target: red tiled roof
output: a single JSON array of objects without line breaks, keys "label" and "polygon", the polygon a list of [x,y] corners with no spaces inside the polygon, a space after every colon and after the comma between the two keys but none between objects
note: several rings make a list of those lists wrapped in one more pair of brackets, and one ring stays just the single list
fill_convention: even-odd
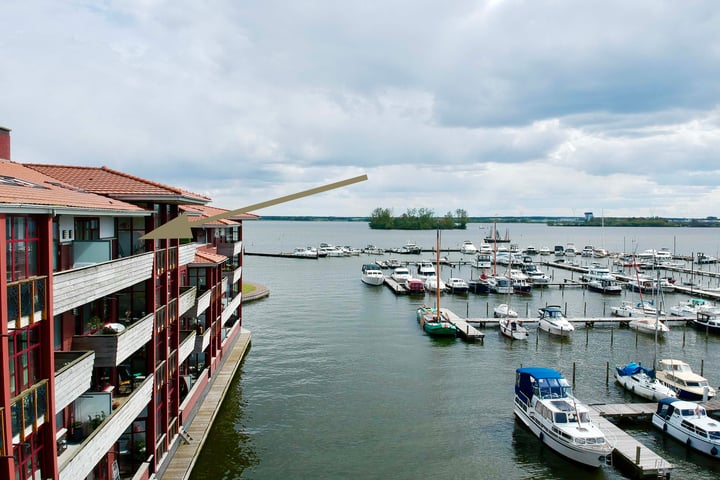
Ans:
[{"label": "red tiled roof", "polygon": [[218,254],[215,247],[205,245],[198,248],[195,254],[194,261],[191,263],[199,264],[203,263],[210,264],[221,264],[229,258],[224,255]]},{"label": "red tiled roof", "polygon": [[[180,211],[187,213],[191,216],[191,221],[202,221],[202,219],[224,214],[231,211],[229,210],[207,205],[180,205]],[[233,220],[251,219],[255,219],[259,217],[257,215],[245,213],[245,214],[236,215],[229,218],[219,219],[207,224],[208,225],[219,225],[223,226],[228,225],[239,225],[239,222]],[[196,219],[192,217],[198,217]]]},{"label": "red tiled roof", "polygon": [[125,202],[81,190],[39,171],[11,161],[0,161],[0,205],[5,204],[37,205],[53,207],[63,207],[89,209],[104,209],[120,211],[134,211],[143,212],[142,208]]},{"label": "red tiled roof", "polygon": [[174,203],[206,203],[210,201],[209,197],[155,182],[114,170],[104,166],[100,167],[72,166],[39,164],[26,164],[26,166],[69,184],[73,185],[94,193],[125,199],[163,198]]}]

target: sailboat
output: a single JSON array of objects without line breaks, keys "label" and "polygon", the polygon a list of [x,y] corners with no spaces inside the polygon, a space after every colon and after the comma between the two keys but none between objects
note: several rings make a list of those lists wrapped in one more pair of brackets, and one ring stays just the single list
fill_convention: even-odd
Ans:
[{"label": "sailboat", "polygon": [[[444,337],[453,337],[457,336],[458,331],[456,326],[449,321],[444,315],[440,307],[440,293],[439,282],[437,282],[435,290],[436,298],[436,304],[435,308],[425,305],[418,308],[417,313],[417,319],[424,331],[431,336]],[[437,232],[436,247],[437,255],[436,262],[438,275],[440,271],[440,232],[438,228]]]}]

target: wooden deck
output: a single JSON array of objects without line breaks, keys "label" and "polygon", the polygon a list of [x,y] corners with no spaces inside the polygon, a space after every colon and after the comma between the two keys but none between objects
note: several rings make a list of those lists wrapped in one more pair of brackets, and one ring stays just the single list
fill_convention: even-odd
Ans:
[{"label": "wooden deck", "polygon": [[673,468],[671,464],[630,435],[625,432],[607,419],[597,410],[596,406],[589,406],[595,413],[593,420],[604,433],[613,446],[613,464],[620,469],[625,468],[631,468],[635,477],[642,478],[648,477],[661,478],[668,478]]},{"label": "wooden deck", "polygon": [[453,312],[447,309],[441,308],[442,314],[454,325],[458,328],[460,336],[467,340],[472,341],[479,340],[483,341],[485,334],[472,326],[465,320]]},{"label": "wooden deck", "polygon": [[249,330],[242,329],[236,342],[228,354],[219,371],[215,374],[214,379],[194,418],[186,430],[186,434],[180,434],[185,440],[180,442],[176,450],[169,461],[168,465],[157,478],[165,478],[175,480],[187,480],[204,445],[215,418],[225,397],[230,384],[240,364],[248,349],[251,337]]}]

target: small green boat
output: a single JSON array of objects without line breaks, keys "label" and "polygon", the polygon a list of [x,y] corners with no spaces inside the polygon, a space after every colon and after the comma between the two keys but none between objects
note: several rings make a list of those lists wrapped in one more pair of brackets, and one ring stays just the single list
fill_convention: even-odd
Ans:
[{"label": "small green boat", "polygon": [[437,309],[427,306],[423,306],[417,309],[417,318],[423,329],[426,333],[433,336],[452,337],[457,336],[458,331],[456,326],[444,319],[441,312],[440,318],[438,318]]}]

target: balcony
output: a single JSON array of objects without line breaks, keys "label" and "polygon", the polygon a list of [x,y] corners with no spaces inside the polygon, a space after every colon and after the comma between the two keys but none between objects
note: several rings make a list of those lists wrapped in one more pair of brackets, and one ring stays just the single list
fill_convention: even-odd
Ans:
[{"label": "balcony", "polygon": [[[74,269],[55,273],[53,279],[54,297],[53,314],[59,314],[80,306],[151,278],[153,269],[153,251]],[[194,243],[179,246],[179,264],[184,265],[192,262],[198,245]]]},{"label": "balcony", "polygon": [[221,317],[223,324],[235,313],[236,309],[240,307],[241,303],[242,294],[238,293],[228,304],[224,306]]},{"label": "balcony", "polygon": [[151,313],[131,325],[120,333],[99,333],[83,336],[74,336],[72,343],[73,350],[93,350],[95,354],[95,367],[116,367],[151,340],[154,326],[154,314]]},{"label": "balcony", "polygon": [[69,446],[67,450],[58,457],[59,479],[64,480],[74,480],[87,477],[92,471],[95,465],[102,459],[134,421],[149,404],[152,396],[154,379],[150,374],[147,379],[129,396],[126,402],[105,419],[100,424],[81,444]]},{"label": "balcony", "polygon": [[178,313],[181,317],[195,306],[197,291],[197,287],[181,287],[181,291],[179,301]]},{"label": "balcony", "polygon": [[193,317],[197,317],[201,315],[209,308],[212,296],[212,289],[209,289],[200,295],[196,299],[195,311],[191,313]]},{"label": "balcony", "polygon": [[242,241],[237,241],[235,242],[217,242],[216,245],[217,249],[217,253],[231,258],[242,253]]},{"label": "balcony", "polygon": [[55,369],[55,413],[57,414],[71,403],[91,387],[92,374],[95,358],[95,353],[91,351],[71,351],[63,352],[59,351],[54,353]]},{"label": "balcony", "polygon": [[195,344],[196,332],[191,330],[189,331],[180,331],[181,340],[178,353],[179,357],[178,362],[182,363],[194,352]]},{"label": "balcony", "polygon": [[194,353],[201,353],[209,347],[212,336],[212,329],[208,329],[201,335],[196,335],[195,339],[194,348]]}]

